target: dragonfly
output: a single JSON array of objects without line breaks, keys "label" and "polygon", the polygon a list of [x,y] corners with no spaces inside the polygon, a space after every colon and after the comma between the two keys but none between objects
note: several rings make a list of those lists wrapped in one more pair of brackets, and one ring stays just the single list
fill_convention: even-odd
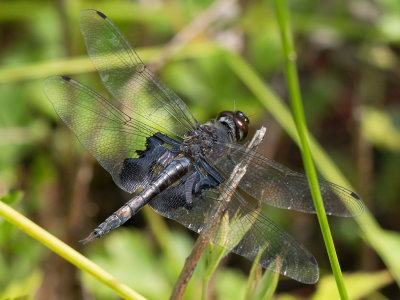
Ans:
[{"label": "dragonfly", "polygon": [[[261,266],[306,284],[312,284],[318,281],[319,271],[316,260],[308,250],[272,221],[259,209],[262,204],[309,213],[316,213],[306,176],[293,171],[274,161],[254,152],[247,151],[246,145],[242,143],[248,134],[249,119],[242,111],[224,111],[204,124],[200,124],[183,101],[157,78],[142,61],[115,24],[102,13],[95,10],[83,10],[79,16],[79,23],[89,56],[97,70],[105,87],[112,97],[111,101],[82,84],[66,76],[52,76],[43,81],[44,91],[59,116],[75,134],[80,142],[112,177],[117,186],[131,194],[132,198],[97,227],[82,243],[87,243],[106,234],[124,223],[148,203],[161,216],[172,219],[200,234],[207,223],[214,218],[217,207],[225,195],[229,177],[237,164],[247,158],[247,170],[237,186],[231,188],[230,200],[224,209],[228,222],[235,223],[226,230],[216,230],[211,239],[215,243],[250,260],[258,258]],[[358,194],[332,183],[320,179],[319,185],[327,214],[345,217],[358,216],[364,211],[363,203]]]}]

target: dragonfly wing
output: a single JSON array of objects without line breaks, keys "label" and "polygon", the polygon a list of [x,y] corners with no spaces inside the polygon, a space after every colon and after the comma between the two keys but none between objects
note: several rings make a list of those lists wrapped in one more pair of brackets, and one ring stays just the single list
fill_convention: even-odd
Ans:
[{"label": "dragonfly wing", "polygon": [[[216,228],[211,239],[215,243],[252,261],[261,253],[260,265],[301,282],[310,284],[318,281],[319,273],[317,262],[311,254],[288,234],[259,211],[257,205],[251,204],[236,191],[226,208],[224,216],[220,223],[222,227]],[[219,191],[223,185],[218,189],[213,189],[205,191],[193,199],[193,207],[189,209],[182,206],[184,202],[183,188],[176,187],[168,189],[150,202],[153,209],[165,217],[175,220],[197,233],[201,233],[206,223],[211,221],[214,217],[219,203]]]},{"label": "dragonfly wing", "polygon": [[[130,110],[120,103],[113,104],[106,99],[80,83],[67,77],[55,76],[46,79],[43,83],[45,93],[49,99],[58,115],[75,134],[83,145],[112,176],[115,182],[123,189],[129,192],[134,192],[137,188],[146,186],[151,176],[149,155],[141,155],[146,158],[136,162],[133,158],[137,158],[149,147],[153,147],[160,153],[159,147],[162,143],[157,144],[154,135],[158,132],[158,128],[152,128],[146,124],[146,119],[137,116],[133,118],[130,114]],[[126,173],[125,168],[129,168],[129,180],[121,175]]]},{"label": "dragonfly wing", "polygon": [[[306,175],[295,172],[274,161],[256,153],[247,154],[243,146],[236,145],[232,145],[225,151],[230,154],[223,158],[213,162],[214,166],[223,178],[228,178],[235,166],[245,157],[251,156],[248,166],[248,170],[242,179],[239,184],[239,188],[251,196],[265,203],[276,207],[295,210],[308,213],[316,213]],[[324,180],[319,179],[319,185],[325,208],[327,214],[345,217],[348,217],[360,215],[364,209],[363,203],[359,196],[353,192],[340,186]]]},{"label": "dragonfly wing", "polygon": [[157,128],[162,132],[172,138],[177,137],[181,138],[188,132],[199,126],[197,122],[186,105],[178,96],[159,81],[144,64],[126,39],[112,21],[103,14],[94,10],[85,10],[80,13],[79,23],[81,31],[85,41],[88,53],[100,76],[107,90],[120,102],[131,110],[134,115],[146,116],[148,121],[152,127]]}]

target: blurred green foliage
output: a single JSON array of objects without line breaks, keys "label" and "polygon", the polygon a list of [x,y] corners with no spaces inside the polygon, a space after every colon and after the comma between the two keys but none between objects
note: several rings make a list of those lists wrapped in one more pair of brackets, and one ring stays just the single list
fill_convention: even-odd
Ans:
[{"label": "blurred green foliage", "polygon": [[[147,220],[138,215],[127,226],[85,248],[76,243],[127,199],[115,186],[107,173],[97,166],[57,117],[42,91],[42,80],[49,75],[71,75],[106,96],[105,90],[87,58],[77,21],[79,11],[88,8],[100,10],[113,20],[146,62],[153,62],[162,52],[165,44],[212,5],[213,1],[36,1],[0,1],[0,197],[7,195],[8,203],[54,234],[67,242],[149,299],[167,299],[192,244],[192,235],[170,222],[166,241],[161,241]],[[398,296],[398,288],[386,271],[381,259],[392,262],[392,268],[398,265],[399,232],[400,202],[399,150],[400,130],[400,4],[399,0],[365,1],[358,0],[319,2],[303,0],[290,2],[301,85],[309,129],[360,194],[380,225],[389,231],[375,231],[375,239],[362,240],[355,222],[331,219],[332,228],[342,270],[356,273],[345,279],[350,296],[353,288],[370,280],[369,289],[355,291],[354,298],[392,299]],[[271,99],[260,97],[259,88],[240,62],[227,53],[237,53],[255,69],[259,78],[282,99],[286,99],[281,42],[271,1],[231,1],[234,3],[171,57],[158,73],[164,82],[181,96],[201,123],[223,110],[233,109],[234,105],[251,117],[251,125],[255,130],[262,124],[267,126],[266,141],[259,151],[294,169],[302,170],[298,148],[281,128],[289,131],[279,115],[269,115],[266,110],[278,108]],[[68,300],[89,293],[97,299],[118,299],[115,294],[55,256],[40,244],[0,218],[0,298],[25,296],[62,295]],[[317,258],[323,274],[329,273],[329,265],[314,216],[271,210],[273,219],[304,243]],[[227,267],[218,268],[210,283],[209,295],[219,299],[243,299],[246,293],[249,263],[231,254]],[[283,298],[297,299],[331,293],[323,277],[316,289],[284,280],[279,281],[277,292]],[[196,299],[201,294],[202,278],[206,266],[200,265],[185,295],[186,299]],[[370,247],[381,248],[379,257]]]}]

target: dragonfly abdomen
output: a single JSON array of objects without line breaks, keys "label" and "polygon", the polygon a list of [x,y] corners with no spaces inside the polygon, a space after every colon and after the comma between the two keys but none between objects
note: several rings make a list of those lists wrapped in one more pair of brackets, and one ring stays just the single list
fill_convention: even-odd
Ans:
[{"label": "dragonfly abdomen", "polygon": [[140,210],[145,205],[152,199],[174,183],[189,172],[191,168],[191,163],[189,159],[184,157],[171,161],[170,163],[166,168],[154,181],[149,184],[137,195],[116,211],[103,222],[85,239],[80,242],[85,244],[96,238],[99,238],[106,234],[110,231],[122,225]]}]

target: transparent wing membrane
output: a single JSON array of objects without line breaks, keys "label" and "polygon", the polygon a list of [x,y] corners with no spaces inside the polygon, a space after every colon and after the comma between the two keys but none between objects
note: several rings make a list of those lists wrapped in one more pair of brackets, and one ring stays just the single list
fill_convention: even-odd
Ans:
[{"label": "transparent wing membrane", "polygon": [[79,20],[81,31],[85,41],[88,53],[93,63],[98,71],[105,86],[115,99],[131,109],[134,114],[147,117],[148,121],[152,126],[157,127],[161,124],[160,130],[171,137],[182,137],[188,132],[193,130],[199,125],[186,105],[174,92],[169,89],[158,80],[143,63],[129,43],[116,26],[103,14],[93,10],[86,10],[81,12]]},{"label": "transparent wing membrane", "polygon": [[[235,192],[226,209],[220,227],[215,230],[211,240],[215,243],[250,260],[254,260],[261,250],[262,251],[260,262],[262,266],[304,283],[314,283],[318,280],[319,274],[317,262],[307,250],[277,225],[261,213],[256,203],[251,203],[237,192]],[[180,201],[178,195],[172,193],[152,200],[149,204],[160,214],[177,222],[200,234],[206,223],[213,219],[219,204],[219,198],[223,185],[219,188],[205,191],[193,201],[193,206],[190,210],[171,204]],[[171,203],[165,207],[165,202]]]},{"label": "transparent wing membrane", "polygon": [[128,158],[137,158],[137,150],[146,150],[146,138],[158,132],[160,128],[154,128],[149,125],[146,118],[139,116],[132,117],[132,113],[130,109],[119,103],[114,104],[82,84],[67,77],[55,76],[46,79],[43,84],[45,92],[57,113],[64,122],[75,134],[83,145],[113,177],[114,181],[122,188],[126,190],[120,183],[120,176],[124,160]]},{"label": "transparent wing membrane", "polygon": [[[253,197],[260,200],[265,203],[276,207],[295,210],[308,213],[316,213],[306,175],[295,172],[274,161],[267,158],[256,153],[250,154],[246,154],[244,147],[237,145],[226,145],[228,156],[224,158],[214,162],[215,168],[220,172],[223,177],[228,178],[234,167],[243,159],[243,155],[252,155],[248,168],[248,170],[239,184],[239,188]],[[328,215],[334,215],[344,217],[358,216],[363,212],[364,208],[363,203],[358,195],[351,191],[335,184],[320,179],[319,183],[325,209]]]}]

